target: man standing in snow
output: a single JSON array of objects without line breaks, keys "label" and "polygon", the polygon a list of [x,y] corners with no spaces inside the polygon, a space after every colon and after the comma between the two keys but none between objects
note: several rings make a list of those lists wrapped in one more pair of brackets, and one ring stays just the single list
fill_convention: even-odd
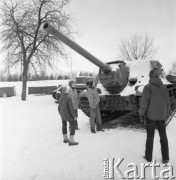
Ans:
[{"label": "man standing in snow", "polygon": [[[69,85],[68,94],[69,96],[72,100],[73,106],[77,117],[78,119],[78,111],[79,99],[77,91],[75,88],[75,84],[76,85],[74,80],[70,80],[68,84]],[[78,125],[77,119],[76,121],[76,130],[79,130]]]},{"label": "man standing in snow", "polygon": [[[62,141],[65,143],[69,142],[69,146],[78,145],[78,142],[75,142],[74,139],[75,132],[76,120],[76,114],[74,110],[73,104],[71,99],[68,95],[67,91],[67,87],[66,86],[62,86],[60,90],[61,92],[61,96],[59,100],[58,110],[60,114],[62,121],[62,131],[64,140]],[[70,128],[70,135],[68,140],[67,131],[67,122],[69,122]]]},{"label": "man standing in snow", "polygon": [[163,164],[168,163],[169,161],[169,154],[168,141],[166,131],[166,127],[165,122],[169,114],[170,108],[170,102],[167,89],[163,84],[160,78],[159,78],[161,74],[161,70],[156,68],[155,68],[150,71],[149,76],[150,77],[149,84],[147,84],[144,88],[142,96],[141,105],[139,112],[140,114],[140,119],[143,123],[144,122],[146,118],[146,122],[147,135],[146,146],[145,154],[144,158],[149,162],[152,161],[153,145],[155,130],[155,125],[157,126],[160,137],[162,160]]},{"label": "man standing in snow", "polygon": [[91,131],[92,133],[96,133],[95,128],[95,118],[96,120],[96,130],[99,131],[105,131],[102,128],[102,122],[99,106],[100,99],[97,89],[93,87],[93,82],[88,82],[86,83],[87,89],[87,97],[89,102],[90,110],[90,119]]}]

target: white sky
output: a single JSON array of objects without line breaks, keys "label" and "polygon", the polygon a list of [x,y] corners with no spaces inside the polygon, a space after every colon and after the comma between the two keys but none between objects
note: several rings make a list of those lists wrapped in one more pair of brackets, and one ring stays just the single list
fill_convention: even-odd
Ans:
[{"label": "white sky", "polygon": [[[143,36],[147,34],[154,39],[154,46],[159,49],[154,59],[160,60],[164,66],[168,68],[171,64],[171,62],[176,61],[176,51],[173,50],[176,49],[176,0],[72,0],[70,5],[69,10],[73,19],[76,24],[75,28],[78,29],[79,34],[75,36],[75,41],[98,58],[104,62],[116,60],[118,59],[119,51],[119,44],[122,38],[127,38],[133,35],[139,35]],[[96,71],[99,69],[93,65],[84,58],[79,55],[71,50],[70,49],[72,59],[73,71],[86,70],[92,71]],[[67,70],[71,69],[67,66]]]},{"label": "white sky", "polygon": [[[169,68],[174,60],[175,62],[176,60],[176,0],[72,0],[69,6],[68,11],[73,19],[75,23],[75,27],[72,27],[79,33],[74,36],[76,42],[95,56],[104,62],[112,61],[118,59],[119,53],[119,44],[122,39],[130,37],[134,35],[139,35],[143,36],[147,34],[154,39],[154,46],[159,49],[154,59],[160,60],[165,67]],[[72,61],[72,67],[73,71],[93,71],[97,72],[98,68],[87,60],[69,48],[68,47]],[[59,66],[59,70],[63,72],[71,70],[71,66],[68,65],[68,63],[61,62]]]}]

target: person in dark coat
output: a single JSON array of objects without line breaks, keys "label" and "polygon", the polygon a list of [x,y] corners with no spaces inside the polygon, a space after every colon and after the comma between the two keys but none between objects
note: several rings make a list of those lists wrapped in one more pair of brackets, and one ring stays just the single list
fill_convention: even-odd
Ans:
[{"label": "person in dark coat", "polygon": [[153,145],[155,130],[155,125],[157,126],[160,137],[162,160],[163,164],[168,163],[169,161],[169,152],[168,141],[166,131],[166,123],[165,123],[168,117],[170,109],[170,101],[167,89],[160,79],[161,71],[160,69],[155,68],[150,71],[149,76],[150,77],[149,84],[147,84],[144,88],[142,96],[141,104],[139,112],[140,114],[140,118],[143,123],[146,120],[147,137],[146,144],[145,156],[144,157],[148,162],[152,162]]},{"label": "person in dark coat", "polygon": [[[78,142],[75,142],[74,139],[76,125],[76,121],[77,117],[75,112],[74,109],[73,104],[71,99],[68,95],[67,91],[67,87],[66,86],[62,86],[60,90],[61,92],[61,96],[59,100],[58,110],[62,120],[62,131],[64,140],[62,141],[65,143],[69,142],[69,146],[76,145],[78,145]],[[68,140],[67,131],[67,122],[69,123],[70,129],[70,135]]]}]

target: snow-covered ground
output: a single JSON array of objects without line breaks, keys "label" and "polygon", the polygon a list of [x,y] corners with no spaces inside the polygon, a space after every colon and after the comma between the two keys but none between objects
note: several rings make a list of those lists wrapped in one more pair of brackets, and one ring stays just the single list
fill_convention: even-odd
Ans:
[{"label": "snow-covered ground", "polygon": [[[145,130],[130,129],[124,128],[106,129],[105,132],[99,132],[93,135],[90,131],[89,120],[79,109],[79,116],[78,121],[80,130],[76,131],[75,140],[79,142],[79,146],[70,147],[66,144],[63,143],[61,128],[61,120],[57,110],[57,105],[51,95],[28,95],[26,102],[20,100],[20,92],[18,91],[17,96],[8,98],[0,98],[0,134],[0,159],[0,180],[75,180],[100,180],[104,179],[103,174],[104,170],[103,163],[103,158],[115,158],[115,162],[120,158],[125,158],[119,168],[122,172],[126,172],[128,163],[135,163],[139,168],[141,163],[146,163],[142,156],[144,155],[146,135]],[[176,175],[176,157],[175,153],[176,147],[176,117],[170,123],[167,128],[170,152],[170,162],[173,167],[174,175]],[[158,133],[155,133],[155,139],[153,157],[159,163],[161,163],[161,158],[160,145]],[[146,179],[151,180],[151,168],[146,168]],[[157,168],[157,176],[163,168]],[[115,179],[121,179],[116,173],[115,175]]]}]

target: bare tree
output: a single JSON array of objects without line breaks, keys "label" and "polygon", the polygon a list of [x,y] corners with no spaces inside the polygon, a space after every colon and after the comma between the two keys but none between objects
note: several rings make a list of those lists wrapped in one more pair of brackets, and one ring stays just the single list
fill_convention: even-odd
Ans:
[{"label": "bare tree", "polygon": [[157,50],[153,48],[153,39],[149,38],[147,34],[145,37],[144,37],[133,35],[135,36],[133,36],[127,40],[122,40],[120,44],[120,58],[124,60],[132,61],[133,60],[144,59],[151,58],[155,55],[156,51]]},{"label": "bare tree", "polygon": [[70,0],[19,0],[21,1],[13,0],[4,0],[1,7],[1,22],[2,20],[1,29],[1,39],[3,43],[3,51],[8,52],[5,61],[7,67],[17,67],[21,66],[22,72],[23,81],[22,86],[22,94],[21,96],[22,100],[26,100],[26,93],[27,87],[28,73],[32,68],[36,70],[44,70],[48,66],[52,67],[54,59],[53,56],[57,55],[65,57],[67,55],[63,44],[54,37],[49,35],[44,32],[42,27],[44,22],[48,21],[60,30],[64,35],[70,36],[72,32],[70,26],[71,19],[69,14],[65,13],[65,7],[69,4]]}]

